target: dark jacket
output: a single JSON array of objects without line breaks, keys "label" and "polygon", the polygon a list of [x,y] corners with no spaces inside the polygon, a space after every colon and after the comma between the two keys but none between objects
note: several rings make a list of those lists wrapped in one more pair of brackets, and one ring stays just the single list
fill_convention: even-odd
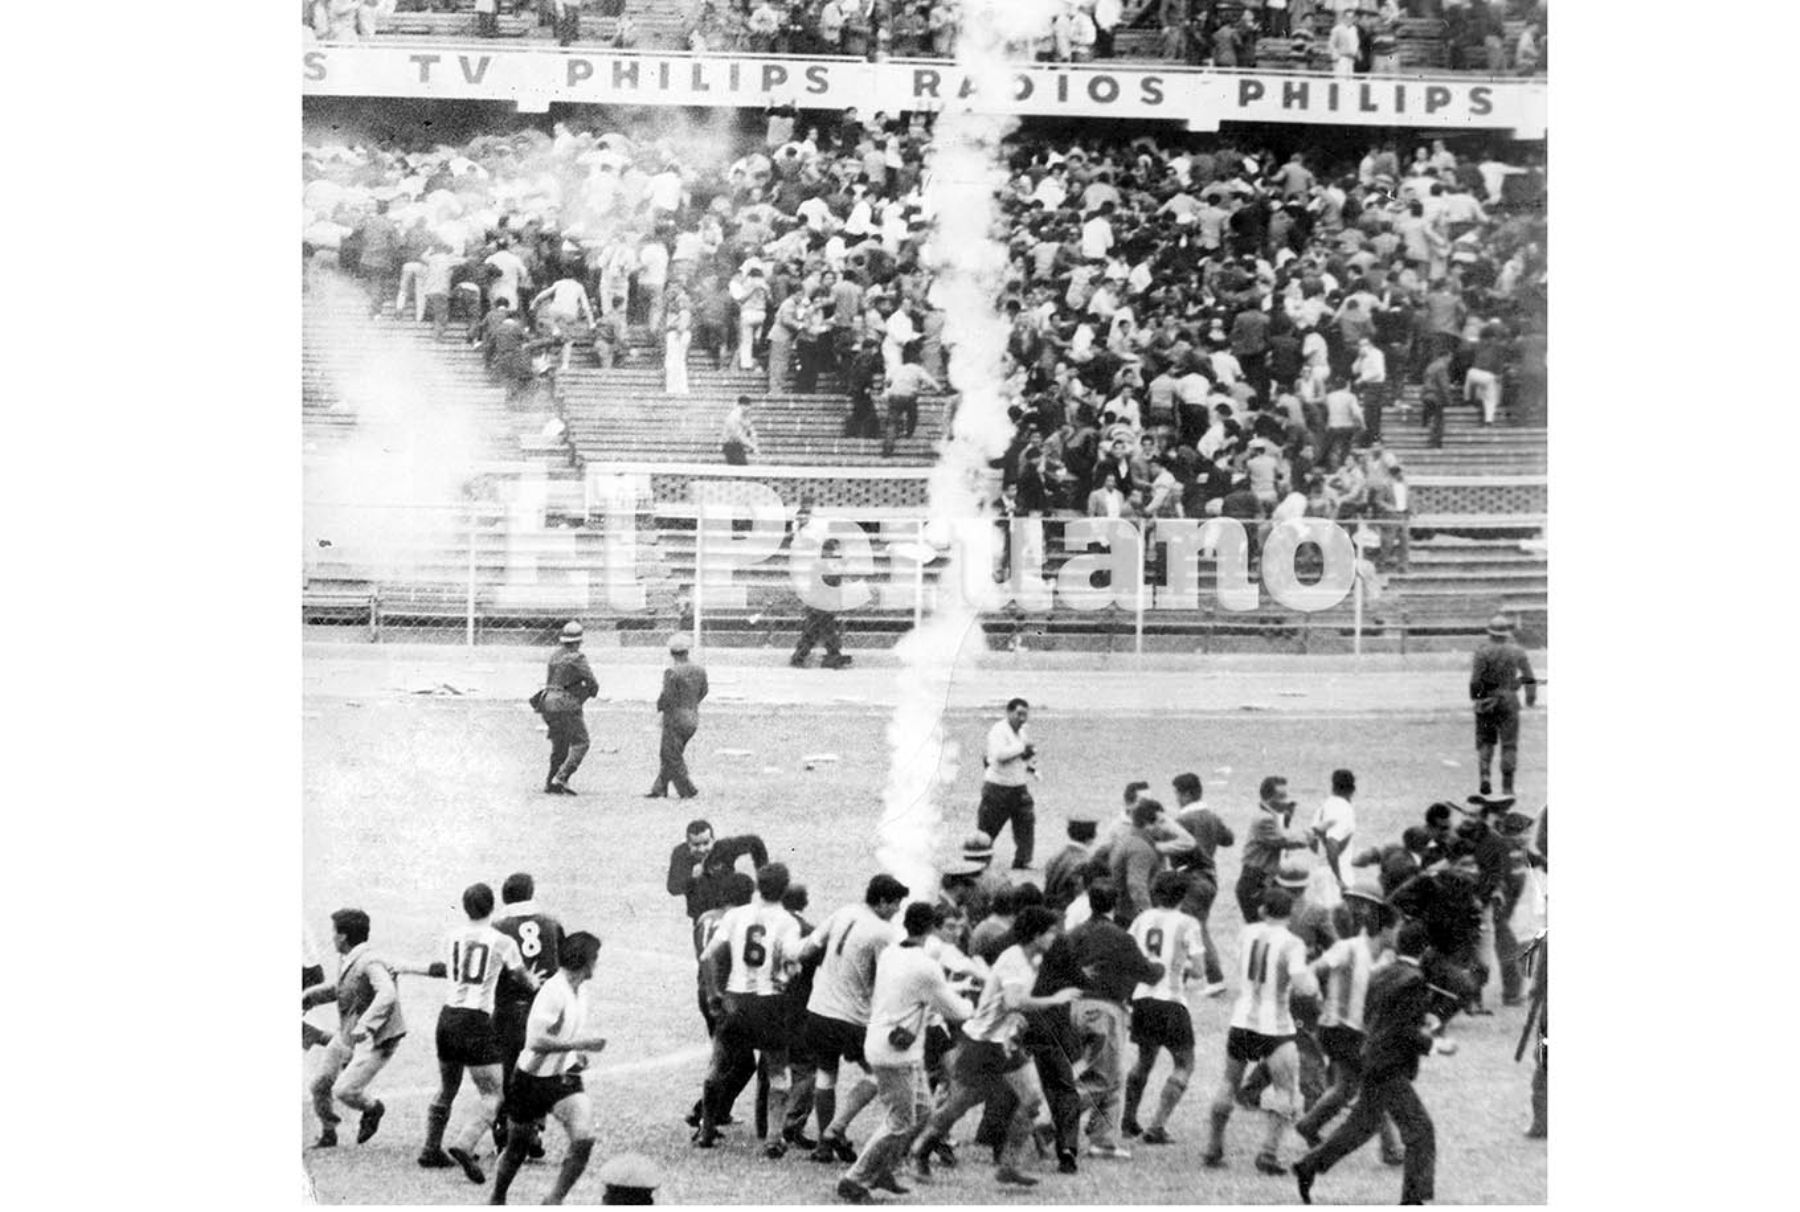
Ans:
[{"label": "dark jacket", "polygon": [[1409,1080],[1417,1075],[1419,1057],[1429,1052],[1432,1044],[1426,1029],[1426,1018],[1432,999],[1425,979],[1417,964],[1402,959],[1372,974],[1365,1004],[1364,1083],[1402,1077]]},{"label": "dark jacket", "polygon": [[701,874],[697,878],[693,873],[694,861],[685,842],[676,845],[671,854],[667,882],[668,895],[686,897],[688,917],[695,918],[712,909],[724,907],[724,877],[733,872],[739,858],[748,855],[754,868],[768,863],[767,847],[759,836],[752,834],[717,839],[705,860]]},{"label": "dark jacket", "polygon": [[657,710],[671,716],[674,721],[691,726],[697,725],[697,708],[707,695],[709,687],[705,670],[699,665],[686,662],[669,666],[665,671],[662,689],[656,705]]},{"label": "dark jacket", "polygon": [[577,649],[565,647],[550,658],[545,683],[547,690],[543,707],[544,713],[580,711],[584,702],[598,694],[598,683],[584,654]]},{"label": "dark jacket", "polygon": [[1071,930],[1066,937],[1074,966],[1083,970],[1081,985],[1084,995],[1119,1003],[1127,1002],[1138,984],[1153,984],[1164,975],[1164,966],[1147,958],[1126,929],[1105,918],[1095,916]]}]

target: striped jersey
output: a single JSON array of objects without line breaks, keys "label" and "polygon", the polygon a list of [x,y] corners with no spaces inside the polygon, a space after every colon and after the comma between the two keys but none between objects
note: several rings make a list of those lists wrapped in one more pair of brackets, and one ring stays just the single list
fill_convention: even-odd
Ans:
[{"label": "striped jersey", "polygon": [[838,910],[814,931],[809,940],[821,942],[824,949],[807,1006],[810,1012],[841,1021],[867,1026],[870,1020],[872,995],[878,958],[886,948],[904,936],[892,923],[881,919],[865,904],[854,904]]},{"label": "striped jersey", "polygon": [[1185,1003],[1188,969],[1200,964],[1203,954],[1203,942],[1199,921],[1176,908],[1149,908],[1138,914],[1128,932],[1148,959],[1163,964],[1164,976],[1153,984],[1139,984],[1132,995],[1132,1000],[1147,998]]},{"label": "striped jersey", "polygon": [[719,921],[714,936],[705,949],[708,954],[723,947],[729,956],[730,970],[724,991],[728,993],[773,996],[784,991],[788,973],[801,944],[798,922],[782,905],[759,900],[749,905],[731,908]]},{"label": "striped jersey", "polygon": [[466,922],[450,932],[446,940],[448,989],[445,1000],[446,1007],[478,1010],[491,1015],[494,1010],[496,989],[502,968],[509,968],[522,977],[525,966],[518,947],[513,940],[486,922]]},{"label": "striped jersey", "polygon": [[517,1061],[517,1070],[538,1077],[560,1076],[578,1065],[582,1054],[574,1052],[539,1052],[531,1046],[531,1039],[545,1037],[559,1042],[574,1039],[585,1031],[589,1009],[588,993],[591,983],[586,983],[578,990],[573,988],[566,973],[560,971],[538,991],[533,1002],[527,1025],[527,1045]]},{"label": "striped jersey", "polygon": [[1364,1010],[1373,961],[1368,936],[1360,933],[1339,940],[1326,950],[1319,963],[1327,969],[1320,1016],[1320,1026],[1339,1026],[1360,1030],[1364,1028]]},{"label": "striped jersey", "polygon": [[1288,929],[1284,921],[1260,921],[1246,929],[1240,943],[1240,992],[1229,1026],[1275,1037],[1293,1035],[1296,1029],[1288,999],[1293,991],[1311,996],[1318,988],[1308,966],[1305,944]]},{"label": "striped jersey", "polygon": [[1009,1045],[1021,1034],[1025,1026],[1024,1014],[1007,1006],[1009,1002],[1015,1006],[1031,995],[1041,958],[1030,957],[1021,946],[1015,944],[1003,952],[992,966],[989,977],[982,989],[974,1014],[962,1026],[969,1039]]}]

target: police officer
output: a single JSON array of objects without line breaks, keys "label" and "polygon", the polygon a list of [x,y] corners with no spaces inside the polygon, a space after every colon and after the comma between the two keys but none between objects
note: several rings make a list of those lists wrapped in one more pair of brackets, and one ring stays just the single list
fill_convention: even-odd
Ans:
[{"label": "police officer", "polygon": [[1470,697],[1474,705],[1480,794],[1491,795],[1490,767],[1496,742],[1501,750],[1500,765],[1503,795],[1512,795],[1516,770],[1519,727],[1518,687],[1523,686],[1526,706],[1535,706],[1537,682],[1525,651],[1512,640],[1513,625],[1505,615],[1496,615],[1487,628],[1488,640],[1474,652],[1470,683]]},{"label": "police officer", "polygon": [[690,779],[685,759],[685,748],[697,730],[699,705],[709,690],[705,669],[689,660],[691,645],[687,635],[678,634],[670,640],[671,665],[666,669],[657,708],[663,714],[659,772],[646,798],[664,798],[671,783],[681,798],[692,798],[699,792]]},{"label": "police officer", "polygon": [[567,783],[581,764],[589,748],[589,738],[583,717],[583,704],[598,693],[598,684],[585,655],[580,652],[584,632],[580,622],[570,620],[561,631],[561,649],[550,658],[540,711],[548,728],[551,744],[550,771],[544,789],[548,794],[576,795]]}]

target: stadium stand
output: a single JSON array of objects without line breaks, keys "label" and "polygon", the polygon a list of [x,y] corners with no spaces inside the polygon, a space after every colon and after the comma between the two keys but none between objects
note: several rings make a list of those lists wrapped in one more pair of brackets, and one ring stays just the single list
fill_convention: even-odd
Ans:
[{"label": "stadium stand", "polygon": [[[847,436],[854,359],[828,352],[813,391],[768,368],[782,300],[810,297],[821,332],[836,323],[835,302],[856,308],[853,326],[825,343],[842,352],[869,338],[861,382],[878,413],[884,376],[921,364],[943,374],[927,281],[914,262],[927,224],[917,196],[927,129],[908,120],[878,133],[836,117],[769,111],[767,137],[709,149],[623,133],[519,131],[454,147],[311,147],[305,163],[309,281],[305,310],[303,400],[310,453],[321,460],[359,422],[334,391],[334,368],[366,342],[391,352],[398,344],[438,368],[443,407],[477,417],[492,468],[541,481],[531,520],[498,501],[463,534],[427,536],[400,576],[359,566],[340,550],[308,551],[305,617],[311,622],[539,629],[572,613],[643,633],[692,617],[697,502],[758,484],[791,513],[804,503],[870,533],[881,597],[845,618],[851,635],[890,636],[911,625],[913,577],[934,584],[937,569],[911,566],[929,466],[955,401],[927,393],[912,437]],[[1016,322],[1019,438],[994,472],[1011,508],[1031,449],[1049,454],[1043,573],[1053,578],[1068,556],[1061,534],[1097,479],[1078,454],[1082,433],[1131,443],[1158,430],[1191,517],[1231,504],[1203,490],[1209,461],[1239,490],[1258,435],[1269,439],[1306,512],[1383,532],[1364,628],[1401,645],[1476,632],[1502,608],[1540,637],[1545,623],[1542,174],[1475,148],[1418,147],[1403,171],[1399,147],[1376,143],[1353,166],[1321,153],[1286,159],[1214,138],[1113,143],[1025,132],[1011,146],[1014,269],[1001,294]],[[1353,604],[1306,616],[1270,604],[1241,615],[1216,609],[1210,562],[1202,564],[1198,610],[1152,608],[1142,622],[1149,642],[1339,645]],[[1387,399],[1380,452],[1324,456],[1322,387],[1357,374],[1356,339],[1368,334],[1385,349],[1391,384],[1357,388],[1365,402]],[[706,613],[708,634],[723,642],[765,643],[796,626],[799,607],[782,558],[740,572],[747,608]],[[1129,609],[1033,611],[1014,604],[985,620],[1003,642],[1129,642],[1138,623]],[[629,483],[632,578],[645,589],[641,607],[601,609],[585,578],[621,519],[603,519],[591,485]],[[1318,377],[1298,392],[1251,385],[1274,355],[1248,349],[1234,322],[1246,310],[1266,314]],[[761,445],[749,467],[727,468],[718,443],[725,415],[740,395],[751,396]],[[1440,446],[1419,423],[1431,354],[1448,354],[1452,387]],[[732,345],[744,309],[727,288],[754,267],[762,313],[749,370]],[[1165,367],[1201,377],[1196,412],[1157,413],[1151,381]],[[662,328],[714,332],[685,354],[687,394],[673,394]],[[537,292],[566,278],[588,306],[558,317]],[[1473,371],[1491,375],[1497,424],[1484,425]],[[860,288],[835,299],[827,267],[852,269]],[[1387,485],[1402,464],[1411,500],[1403,520]],[[495,320],[488,304],[511,292],[526,316]],[[1134,332],[1095,313],[1110,306],[1145,315]],[[877,353],[886,326],[927,334]],[[1152,507],[1150,485],[1137,484],[1127,514]],[[1246,423],[1207,424],[1226,401]],[[1403,569],[1393,539],[1403,523],[1412,539]],[[1119,298],[1102,307],[1093,297],[1107,281]],[[419,319],[425,301],[449,316]]]},{"label": "stadium stand", "polygon": [[[1017,48],[1018,56],[1052,62],[1159,60],[1204,67],[1331,71],[1330,32],[1340,6],[1357,13],[1358,72],[1380,74],[1446,70],[1519,75],[1541,74],[1547,67],[1546,14],[1542,0],[1355,0],[1294,0],[1284,13],[1257,0],[1124,0],[1109,6],[1095,0],[1073,0],[1034,43]],[[599,0],[559,5],[553,0],[502,0],[485,26],[474,0],[311,0],[303,6],[303,23],[322,42],[373,37],[453,41],[487,38],[641,50],[692,50],[713,53],[840,55],[873,58],[943,58],[954,56],[954,17],[934,0],[836,0],[839,34],[831,41],[822,35],[820,17],[827,0]],[[558,9],[580,19],[559,26]],[[1117,21],[1110,31],[1101,31],[1097,21]]]}]

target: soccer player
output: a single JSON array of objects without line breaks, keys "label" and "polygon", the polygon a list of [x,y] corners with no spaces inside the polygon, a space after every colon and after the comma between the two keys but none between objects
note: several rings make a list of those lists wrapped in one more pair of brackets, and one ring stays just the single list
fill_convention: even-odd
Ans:
[{"label": "soccer player", "polygon": [[1211,1109],[1210,1138],[1201,1163],[1208,1168],[1224,1167],[1224,1135],[1247,1064],[1265,1061],[1277,1106],[1268,1110],[1268,1131],[1254,1164],[1261,1173],[1277,1175],[1287,1172],[1277,1158],[1284,1129],[1299,1114],[1299,1065],[1290,995],[1315,997],[1318,987],[1307,961],[1305,944],[1286,927],[1294,899],[1287,890],[1275,886],[1262,892],[1260,920],[1246,929],[1240,944],[1240,992],[1228,1029],[1225,1071]]},{"label": "soccer player", "polygon": [[[735,871],[726,871],[721,884],[724,903],[701,914],[694,922],[694,942],[697,961],[716,934],[719,923],[730,909],[751,904],[755,894],[755,882],[749,875]],[[725,981],[717,975],[717,965],[728,964],[728,957],[720,955],[711,963],[697,963],[697,999],[709,1039],[715,1036],[719,1017],[712,1007]],[[687,1119],[688,1126],[698,1129],[701,1119],[703,1100],[696,1100]],[[748,1080],[748,1074],[734,1075],[729,1086],[734,1102],[737,1093]],[[721,1126],[736,1122],[729,1117],[729,1103],[725,1115],[718,1121]]]},{"label": "soccer player", "polygon": [[376,1134],[386,1109],[382,1101],[367,1097],[368,1086],[392,1058],[406,1032],[392,963],[375,956],[369,948],[370,919],[364,910],[349,908],[332,913],[335,949],[341,958],[336,982],[323,983],[303,993],[303,1009],[336,999],[340,1023],[338,1034],[327,1047],[320,1069],[310,1085],[314,1106],[323,1129],[314,1147],[327,1148],[337,1145],[336,1128],[341,1118],[335,1110],[334,1099],[361,1113],[356,1143],[364,1144]]},{"label": "soccer player", "polygon": [[[781,901],[791,881],[786,865],[772,862],[757,870],[757,902],[726,912],[700,958],[704,966],[722,955],[729,958],[731,969],[718,1004],[720,1020],[714,1036],[712,1059],[703,1089],[701,1124],[693,1142],[700,1148],[713,1148],[720,1137],[716,1127],[726,1108],[729,1075],[753,1054],[759,1054],[770,1075],[768,1122],[783,1122],[790,1079],[788,1064],[789,1037],[785,998],[781,996],[788,967],[792,964],[802,942],[797,922]],[[786,1142],[776,1139],[764,1151],[770,1159],[785,1156]]]},{"label": "soccer player", "polygon": [[[1353,925],[1314,962],[1315,973],[1323,977],[1324,989],[1318,1031],[1319,1044],[1330,1065],[1330,1087],[1294,1127],[1309,1148],[1316,1148],[1321,1134],[1332,1118],[1355,1098],[1362,1081],[1362,1055],[1365,1042],[1364,1013],[1368,988],[1373,968],[1376,938],[1385,928],[1389,909],[1379,889],[1373,881],[1359,881],[1345,891],[1346,905],[1340,910]],[[1400,1145],[1390,1122],[1381,1120],[1382,1160],[1389,1165],[1401,1163]]]},{"label": "soccer player", "polygon": [[962,1026],[963,1041],[955,1055],[949,1094],[908,1149],[915,1173],[929,1178],[928,1156],[937,1141],[968,1111],[1004,1090],[1010,1090],[1018,1102],[1009,1120],[995,1175],[1001,1184],[1030,1187],[1039,1181],[1018,1170],[1043,1096],[1035,1067],[1019,1042],[1025,1028],[1024,1011],[1066,1005],[1074,1001],[1080,991],[1072,986],[1039,998],[1031,993],[1041,960],[1057,937],[1059,914],[1041,905],[1028,905],[1019,912],[1015,925],[1015,942],[996,961],[973,1015]]},{"label": "soccer player", "polygon": [[528,1020],[526,1046],[520,1057],[505,1107],[510,1126],[506,1147],[499,1160],[490,1204],[504,1204],[511,1184],[523,1162],[533,1134],[530,1125],[548,1115],[556,1118],[567,1134],[570,1146],[545,1204],[561,1204],[588,1164],[594,1145],[592,1104],[583,1084],[584,1054],[601,1052],[608,1042],[588,1025],[590,987],[602,941],[591,933],[576,931],[561,940],[558,972],[536,994]]},{"label": "soccer player", "polygon": [[[1145,1144],[1173,1144],[1165,1126],[1185,1092],[1195,1069],[1195,1036],[1187,996],[1188,982],[1206,953],[1200,922],[1179,908],[1188,894],[1188,877],[1170,870],[1157,876],[1151,886],[1152,907],[1139,914],[1130,925],[1130,934],[1147,957],[1162,964],[1165,972],[1157,982],[1137,986],[1131,1005],[1131,1040],[1138,1048],[1137,1060],[1126,1081],[1122,1132],[1128,1137],[1141,1135]],[[1139,1128],[1137,1112],[1160,1050],[1168,1050],[1174,1067],[1163,1085],[1157,1110],[1148,1128]]]},{"label": "soccer player", "polygon": [[[417,1164],[428,1169],[459,1165],[470,1181],[480,1185],[486,1179],[475,1157],[483,1131],[494,1121],[503,1096],[502,1052],[494,1025],[495,994],[502,969],[534,988],[540,982],[526,967],[517,943],[488,923],[496,902],[492,888],[483,882],[466,888],[461,901],[469,923],[452,931],[447,940],[449,989],[437,1025],[436,1040],[441,1082],[438,1094],[428,1108],[426,1140]],[[442,1145],[466,1067],[479,1095],[481,1109],[453,1134],[447,1152]]]},{"label": "soccer player", "polygon": [[[535,905],[535,881],[529,873],[519,872],[507,876],[501,887],[502,909],[492,922],[494,928],[516,944],[522,961],[533,979],[522,982],[503,972],[495,996],[494,1027],[499,1046],[504,1091],[509,1090],[516,1064],[525,1044],[527,1022],[536,991],[559,972],[563,929],[558,919]],[[496,1149],[503,1147],[507,1135],[504,1111],[494,1121]],[[535,1127],[527,1156],[536,1161],[545,1155]]]},{"label": "soccer player", "polygon": [[[803,1047],[818,1069],[813,1104],[821,1133],[812,1160],[854,1162],[856,1155],[845,1136],[849,1125],[878,1092],[863,1051],[878,958],[897,938],[892,922],[911,889],[884,872],[869,880],[863,902],[841,908],[810,934],[798,953],[802,963],[820,957],[804,1019]],[[860,1068],[862,1075],[839,1106],[836,1087],[840,1065],[846,1060]]]}]

